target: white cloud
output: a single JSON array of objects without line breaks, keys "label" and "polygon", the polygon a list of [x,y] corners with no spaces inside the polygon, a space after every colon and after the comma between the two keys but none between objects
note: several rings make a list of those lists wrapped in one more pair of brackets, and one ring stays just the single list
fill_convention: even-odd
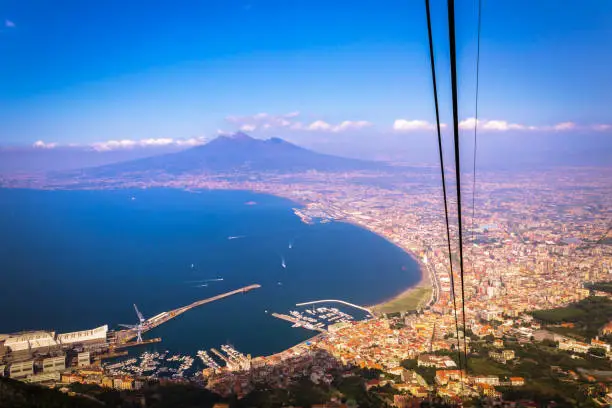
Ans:
[{"label": "white cloud", "polygon": [[103,142],[97,142],[91,145],[95,150],[102,151],[106,151],[120,149],[132,148],[136,146],[137,142],[133,140],[125,139],[123,140],[111,140]]},{"label": "white cloud", "polygon": [[[478,120],[477,122],[475,118],[467,118],[459,123],[459,129],[470,130],[474,129],[474,128],[477,123],[479,129],[498,131],[519,130],[524,130],[529,128],[524,125],[512,123],[504,120]],[[535,130],[535,127],[530,127],[534,130]]]},{"label": "white cloud", "polygon": [[239,126],[239,129],[244,132],[251,132],[260,129],[282,128],[291,126],[292,122],[289,120],[299,116],[299,112],[296,111],[285,114],[277,115],[263,112],[248,116],[228,116],[224,119],[228,122]]},{"label": "white cloud", "polygon": [[34,148],[48,149],[52,149],[56,147],[57,147],[57,143],[47,143],[41,140],[37,140],[33,145]]},{"label": "white cloud", "polygon": [[612,130],[612,125],[608,124],[597,124],[591,126],[591,129],[597,131],[605,131]]},{"label": "white cloud", "polygon": [[532,126],[528,126],[520,124],[513,123],[503,120],[478,120],[477,122],[475,118],[467,118],[459,123],[459,128],[465,130],[473,130],[477,123],[479,130],[506,131],[513,130],[536,130],[539,128]]},{"label": "white cloud", "polygon": [[[476,120],[475,118],[469,118],[461,121],[460,121],[458,125],[460,129],[474,129],[475,126],[477,121]],[[480,119],[478,122],[478,125],[482,124],[481,123]]]},{"label": "white cloud", "polygon": [[175,140],[175,144],[179,146],[195,146],[200,145],[206,143],[207,139],[208,138],[202,137],[196,137],[198,138],[180,139]]},{"label": "white cloud", "polygon": [[571,130],[575,128],[576,128],[576,124],[572,122],[563,122],[553,126],[553,129],[557,131],[560,131]]},{"label": "white cloud", "polygon": [[184,139],[162,138],[152,138],[136,140],[129,139],[115,140],[110,140],[102,142],[96,142],[91,145],[92,148],[98,151],[106,151],[124,149],[171,146],[194,146],[205,143],[206,139],[202,136],[197,138]]},{"label": "white cloud", "polygon": [[[512,123],[502,120],[478,120],[478,128],[483,130],[500,131],[520,130],[523,131],[538,131],[542,132],[559,131],[559,132],[577,130],[582,130],[605,131],[612,130],[612,124],[579,125],[571,121],[561,122],[551,126],[551,125],[536,126]],[[459,128],[473,130],[476,122],[474,118],[468,118],[459,123]]]},{"label": "white cloud", "polygon": [[10,20],[6,19],[5,22],[5,27],[8,28],[15,28],[16,26],[14,22]]},{"label": "white cloud", "polygon": [[332,129],[332,125],[326,122],[321,120],[318,120],[308,125],[306,129],[308,130],[317,131],[321,130],[324,131],[328,131]]},{"label": "white cloud", "polygon": [[169,145],[174,143],[174,140],[171,138],[159,138],[155,139],[149,138],[151,139],[144,139],[139,141],[139,145],[142,146],[162,146]]},{"label": "white cloud", "polygon": [[144,148],[167,147],[171,146],[178,147],[191,147],[203,144],[207,142],[209,138],[202,136],[197,137],[176,139],[170,138],[150,138],[135,140],[131,139],[111,140],[101,142],[97,142],[89,144],[69,143],[60,145],[56,143],[48,143],[41,140],[36,141],[32,146],[38,149],[51,149],[62,146],[71,148],[80,147],[85,148],[89,147],[99,151],[107,151],[125,149]]},{"label": "white cloud", "polygon": [[317,131],[332,132],[341,132],[351,130],[359,130],[367,127],[372,126],[372,123],[365,121],[344,121],[337,125],[333,125],[329,123],[322,120],[318,120],[313,122],[309,125],[305,127],[299,122],[293,124],[292,129],[299,130]]},{"label": "white cloud", "polygon": [[373,125],[367,121],[344,121],[336,125],[328,123],[322,120],[317,120],[307,125],[294,119],[301,115],[299,111],[295,111],[284,114],[278,115],[263,112],[248,116],[230,116],[226,117],[226,121],[233,124],[238,125],[240,130],[246,132],[251,132],[259,130],[280,129],[286,129],[308,131],[319,131],[340,132],[350,130],[358,130]]},{"label": "white cloud", "polygon": [[430,130],[435,129],[435,125],[423,120],[416,120],[396,119],[393,125],[393,129],[397,131],[415,131]]},{"label": "white cloud", "polygon": [[[478,125],[478,130],[498,132],[515,131],[565,131],[585,128],[569,121],[556,124],[552,126],[537,126],[514,123],[509,122],[505,120],[494,120],[480,119],[477,121],[474,117],[461,120],[458,125],[461,130],[474,130],[475,126]],[[413,131],[434,129],[435,125],[423,120],[412,120],[398,119],[394,122],[393,129],[399,131]],[[592,125],[586,128],[598,131],[612,130],[612,125],[604,124]],[[443,123],[440,127],[447,127]]]},{"label": "white cloud", "polygon": [[516,130],[524,130],[525,126],[523,125],[510,123],[506,121],[494,120],[486,121],[482,124],[482,128],[486,130],[495,130],[499,131]]},{"label": "white cloud", "polygon": [[343,121],[342,123],[334,128],[334,131],[338,132],[348,130],[355,130],[362,129],[368,127],[372,125],[370,122],[366,121]]}]

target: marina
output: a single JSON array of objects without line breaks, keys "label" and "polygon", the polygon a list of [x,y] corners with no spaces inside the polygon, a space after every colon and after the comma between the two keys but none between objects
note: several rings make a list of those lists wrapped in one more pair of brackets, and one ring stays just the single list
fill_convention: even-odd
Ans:
[{"label": "marina", "polygon": [[167,350],[163,352],[143,352],[140,356],[113,363],[103,364],[103,368],[112,375],[122,375],[145,376],[152,378],[164,378],[179,379],[195,377],[198,370],[193,366],[195,360],[191,356],[178,354],[172,355]]},{"label": "marina", "polygon": [[197,355],[201,360],[204,365],[215,370],[217,370],[221,368],[221,367],[207,352],[203,350],[198,350]]},{"label": "marina", "polygon": [[273,313],[272,312],[272,316],[280,319],[283,320],[293,323],[293,327],[302,327],[309,330],[313,330],[321,332],[325,332],[326,330],[320,327],[316,327],[311,324],[307,322],[304,322],[297,318],[285,314]]},{"label": "marina", "polygon": [[[211,353],[219,359],[223,363],[225,367],[231,371],[239,371],[248,370],[251,365],[251,356],[241,353],[232,346],[227,344],[222,344],[220,350],[213,348],[210,349]],[[196,353],[206,367],[214,370],[218,370],[222,368],[222,365],[212,356],[206,351],[200,350]]]},{"label": "marina", "polygon": [[296,329],[300,327],[309,330],[322,332],[326,332],[329,326],[338,323],[347,323],[354,321],[354,317],[347,313],[343,312],[336,308],[321,307],[315,308],[314,306],[306,309],[302,312],[295,310],[289,311],[289,315],[286,314],[272,313],[272,316],[293,323],[292,327]]}]

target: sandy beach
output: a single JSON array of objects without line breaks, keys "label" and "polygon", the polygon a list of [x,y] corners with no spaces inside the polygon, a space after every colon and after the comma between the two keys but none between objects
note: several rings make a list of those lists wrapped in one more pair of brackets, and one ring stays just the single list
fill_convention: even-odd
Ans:
[{"label": "sandy beach", "polygon": [[419,268],[420,278],[419,282],[415,285],[410,287],[398,294],[377,304],[366,306],[376,313],[386,313],[403,312],[418,309],[428,302],[431,297],[432,285],[428,268],[416,254],[409,250],[399,245],[388,237],[380,233],[369,228],[365,225],[343,219],[341,222],[346,222],[369,231],[379,236],[399,248],[411,257],[417,264]]}]

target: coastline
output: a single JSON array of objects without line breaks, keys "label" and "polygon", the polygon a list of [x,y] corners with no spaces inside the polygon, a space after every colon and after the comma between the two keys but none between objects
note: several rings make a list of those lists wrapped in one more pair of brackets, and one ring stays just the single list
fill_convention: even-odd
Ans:
[{"label": "coastline", "polygon": [[[368,226],[347,218],[342,219],[334,219],[333,222],[343,222],[366,230],[377,235],[391,244],[399,248],[405,253],[417,264],[420,275],[419,281],[414,285],[407,288],[401,292],[376,304],[363,306],[369,309],[376,315],[383,313],[391,313],[412,311],[417,310],[429,303],[436,302],[434,283],[435,277],[429,267],[423,263],[421,259],[412,251],[395,242],[390,238]],[[279,196],[290,200],[297,204],[302,208],[307,204],[303,202],[292,197],[289,197],[265,191],[253,190],[252,191]],[[303,223],[309,223],[294,211],[294,214],[300,218]]]},{"label": "coastline", "polygon": [[[432,298],[433,285],[431,284],[431,280],[427,273],[424,272],[424,267],[421,262],[417,262],[421,273],[421,280],[415,285],[410,287],[393,297],[371,306],[368,306],[376,313],[391,313],[412,311],[422,308]],[[411,254],[407,251],[406,251],[409,255]]]},{"label": "coastline", "polygon": [[399,248],[403,251],[417,264],[420,275],[419,281],[414,285],[409,287],[392,297],[375,304],[364,306],[376,313],[388,313],[415,310],[422,306],[423,303],[431,299],[431,293],[433,290],[429,269],[416,254],[400,245],[388,237],[379,232],[367,227],[367,226],[351,220],[337,220],[340,222],[344,222],[364,229],[384,239],[391,244]]},{"label": "coastline", "polygon": [[[347,223],[375,234],[394,246],[399,248],[411,258],[416,264],[420,275],[417,281],[405,288],[396,287],[402,291],[394,295],[391,295],[375,304],[364,306],[370,309],[377,315],[384,313],[393,313],[393,308],[398,308],[402,311],[415,310],[419,307],[412,308],[404,306],[411,300],[416,300],[419,305],[425,304],[430,300],[433,286],[430,277],[430,267],[422,262],[416,251],[410,250],[407,245],[396,242],[390,236],[386,236],[383,232],[375,230],[374,227],[349,218],[342,218],[333,221]],[[215,189],[218,190],[225,190],[242,191],[279,197],[285,199],[302,207],[305,204],[291,197],[260,190],[224,189]],[[314,334],[314,336],[307,339],[280,352],[289,350],[301,344],[323,336]],[[186,189],[176,189],[192,193],[198,190],[190,191]],[[412,269],[408,269],[403,273],[411,273]],[[126,190],[120,188],[116,190]],[[273,353],[272,356],[279,353]]]},{"label": "coastline", "polygon": [[[399,248],[407,254],[417,263],[420,275],[420,279],[416,284],[393,296],[373,305],[365,305],[376,313],[385,312],[390,313],[394,307],[400,309],[399,311],[415,310],[421,305],[432,299],[432,292],[434,285],[430,277],[429,268],[410,250],[395,242],[390,238],[366,225],[350,219],[344,218],[339,219],[334,219],[335,222],[344,222],[364,229],[377,235],[393,245]],[[289,194],[285,194],[256,187],[244,188],[225,187],[207,188],[191,188],[183,186],[171,186],[167,188],[180,190],[193,193],[203,190],[220,190],[243,191],[259,194],[269,195],[285,199],[299,207],[303,208],[307,203]],[[130,187],[116,187],[110,189],[117,190],[123,190],[130,189]],[[412,297],[416,297],[412,303],[407,301]],[[33,190],[45,190],[45,188],[38,188],[34,187]],[[74,190],[69,187],[60,190]],[[95,190],[104,190],[104,188],[92,188]],[[400,305],[404,300],[406,301],[406,305]],[[429,294],[425,300],[425,291]],[[421,296],[417,296],[417,292],[421,292]],[[301,222],[308,223],[303,218]]]},{"label": "coastline", "polygon": [[[395,242],[389,237],[380,232],[375,230],[367,225],[348,218],[343,218],[339,219],[333,219],[334,222],[343,222],[366,230],[375,234],[401,250],[405,253],[417,264],[420,277],[418,282],[395,295],[372,305],[363,305],[375,314],[401,312],[405,312],[419,309],[436,300],[434,282],[432,282],[432,277],[435,281],[435,275],[431,269],[411,250]],[[310,220],[305,219],[299,214],[295,212],[296,208],[302,209],[308,204],[289,195],[269,191],[262,189],[253,188],[244,190],[260,194],[266,194],[286,199],[297,205],[292,209],[294,213],[303,223],[308,224]],[[243,190],[230,188],[228,190]]]}]

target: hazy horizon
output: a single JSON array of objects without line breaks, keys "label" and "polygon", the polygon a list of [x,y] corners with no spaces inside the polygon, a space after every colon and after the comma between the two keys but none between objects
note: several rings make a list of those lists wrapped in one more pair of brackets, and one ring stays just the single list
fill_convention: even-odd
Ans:
[{"label": "hazy horizon", "polygon": [[[612,138],[605,135],[589,134],[578,137],[571,135],[541,135],[537,138],[521,135],[506,134],[482,137],[478,140],[477,165],[480,170],[521,170],[561,166],[605,166],[612,162]],[[0,174],[58,171],[92,167],[178,152],[193,147],[170,144],[158,146],[133,146],[116,149],[98,150],[90,146],[60,146],[52,148],[25,146],[0,147]],[[413,136],[414,142],[407,145],[402,139],[388,134],[388,144],[382,145],[374,140],[362,140],[360,145],[350,144],[343,138],[312,143],[293,138],[284,139],[317,152],[345,157],[388,162],[409,165],[439,165],[435,141],[430,135]],[[468,162],[472,160],[473,138],[464,135],[463,155]]]}]

